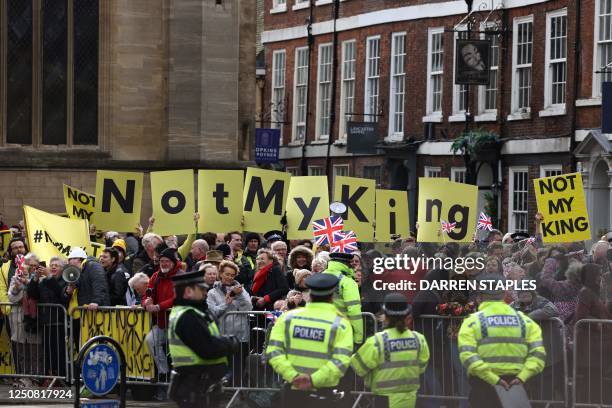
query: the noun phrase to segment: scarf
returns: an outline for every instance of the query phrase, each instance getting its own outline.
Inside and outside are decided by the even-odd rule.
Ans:
[[[272,268],[273,267],[273,263],[270,264],[257,271],[254,277],[254,280],[252,288],[252,294],[255,295],[257,294],[259,290],[263,285],[267,278],[269,272]]]

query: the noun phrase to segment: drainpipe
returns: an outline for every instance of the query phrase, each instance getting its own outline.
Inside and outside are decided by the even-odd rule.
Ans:
[[[570,100],[572,105],[572,118],[571,125],[570,144],[571,170],[575,171],[577,161],[573,153],[576,147],[575,135],[577,126],[577,109],[576,102],[578,95],[579,82],[581,77],[579,68],[580,66],[580,58],[582,45],[581,42],[581,27],[580,23],[581,17],[581,0],[575,0],[575,11],[576,15],[575,20],[575,33],[574,56],[574,82],[572,99]]]

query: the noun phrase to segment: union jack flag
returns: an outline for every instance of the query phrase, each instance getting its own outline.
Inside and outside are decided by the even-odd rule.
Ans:
[[[485,230],[492,231],[493,229],[491,218],[491,217],[487,216],[484,212],[481,212],[478,219],[477,228],[479,230]]]
[[[317,247],[318,246],[330,244],[334,241],[334,234],[342,231],[343,227],[343,220],[341,216],[337,216],[330,217],[314,221],[313,224],[313,233]]]
[[[529,245],[534,243],[536,239],[535,237],[531,237],[527,239],[525,243],[525,246]]]
[[[452,223],[447,223],[446,221],[442,221],[441,224],[442,228],[442,232],[448,234],[452,232],[456,227],[456,222]]]
[[[331,252],[335,252],[352,253],[358,251],[357,244],[357,239],[356,235],[352,230],[347,232],[339,232],[334,234],[334,240],[331,244]]]

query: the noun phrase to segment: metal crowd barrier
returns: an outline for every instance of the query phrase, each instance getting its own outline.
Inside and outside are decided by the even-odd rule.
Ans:
[[[429,315],[424,315],[415,320],[414,329],[424,335],[430,349],[430,360],[427,370],[421,378],[421,386],[418,398],[430,401],[455,401],[455,405],[462,408],[467,407],[467,401],[469,390],[467,372],[460,362],[457,341],[457,335],[464,317]],[[537,322],[542,329],[544,346],[547,353],[546,365],[544,371],[527,382],[526,389],[532,404],[540,406],[565,406],[568,399],[568,386],[569,381],[565,338],[565,328],[562,321],[556,318]]]
[[[265,350],[271,330],[276,320],[270,312],[262,311],[232,311],[220,316],[220,329],[223,335],[235,335],[242,341],[241,352],[230,359],[230,368],[224,388],[235,392],[227,406],[231,405],[241,393],[250,393],[250,397],[264,403],[270,402],[274,394],[279,391],[283,384],[282,378],[274,372],[265,359]],[[380,325],[373,313],[362,313],[364,324],[364,334],[366,338],[380,329]],[[353,393],[367,392],[361,378],[355,376],[346,380],[351,382],[353,386]]]
[[[66,310],[61,304],[46,304],[28,305],[5,303],[0,303],[0,377],[8,377],[20,379],[25,387],[35,385],[30,383],[33,378],[41,385],[51,387],[59,380],[70,383],[72,375],[72,368],[69,357],[72,353],[71,327]]]
[[[573,407],[612,407],[612,320],[583,319],[577,322],[574,329],[573,379],[572,383]]]

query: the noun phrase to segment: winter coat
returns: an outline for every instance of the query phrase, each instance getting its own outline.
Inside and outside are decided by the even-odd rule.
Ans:
[[[94,257],[89,257],[82,266],[81,274],[76,286],[78,287],[77,296],[78,305],[81,306],[93,303],[97,304],[99,306],[110,306],[110,293],[105,271],[100,263]]]
[[[64,290],[67,284],[60,275],[59,277],[48,277],[38,280],[31,279],[27,287],[27,293],[30,298],[35,299],[39,303],[38,312],[38,319],[41,324],[50,325],[64,325],[64,311],[59,307],[50,307],[40,306],[40,304],[51,304],[64,306],[66,308],[68,307],[69,299],[65,294]]]
[[[128,288],[128,281],[125,275],[125,269],[123,268],[116,267],[106,272],[109,288],[110,296],[110,300],[111,306],[121,305],[125,306],[127,301],[126,296],[126,292]]]
[[[516,310],[519,310],[535,321],[539,321],[557,317],[559,317],[559,312],[553,303],[547,299],[543,297],[535,294],[535,298],[529,306],[525,308],[521,308],[520,302],[516,301],[511,303],[510,306]]]
[[[291,269],[306,269],[310,270],[312,262],[314,258],[314,254],[307,246],[299,245],[294,248],[290,253],[288,257],[288,264]],[[301,267],[297,265],[297,255],[304,255],[306,258],[306,262],[305,266]]]
[[[263,284],[256,293],[251,293],[252,296],[262,297],[265,299],[266,303],[264,307],[265,310],[273,310],[273,305],[276,301],[285,297],[289,289],[286,277],[283,274],[279,265],[275,263],[269,272],[266,279]]]
[[[167,321],[167,311],[173,306],[175,298],[174,286],[171,278],[180,271],[180,263],[177,263],[173,269],[166,274],[163,274],[158,270],[153,274],[149,281],[148,286],[152,292],[151,297],[153,300],[153,304],[159,305],[160,309],[156,314],[157,326],[161,329],[165,329]],[[142,299],[142,305],[148,297],[146,294]]]
[[[230,315],[224,318],[223,316],[228,312],[247,311],[251,311],[253,308],[249,294],[244,287],[242,293],[234,298],[231,304],[226,304],[224,288],[222,283],[218,281],[214,285],[212,290],[208,292],[207,299],[208,308],[220,323],[224,334],[234,335],[238,337],[241,342],[249,342],[249,324],[247,315]]]
[[[26,329],[24,310],[22,306],[22,301],[26,293],[26,286],[22,286],[18,289],[15,289],[16,277],[13,277],[9,286],[8,293],[8,298],[9,302],[14,304],[11,308],[9,316],[9,322],[11,330],[11,341],[19,343],[40,344],[41,342],[40,330],[37,330],[34,326],[33,331]]]

